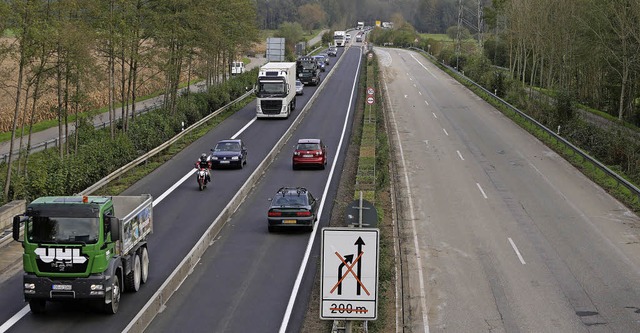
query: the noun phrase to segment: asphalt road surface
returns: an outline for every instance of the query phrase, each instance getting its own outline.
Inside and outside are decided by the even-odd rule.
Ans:
[[[404,311],[406,331],[418,332],[640,332],[640,246],[637,228],[640,224],[638,217],[584,176],[567,162],[418,54],[413,51],[377,48],[376,52],[382,65],[392,126],[390,136],[394,142],[398,167],[396,182],[399,186],[403,253],[405,264],[405,294]]]
[[[121,332],[130,322],[190,250],[208,227],[291,124],[318,87],[306,86],[304,96],[298,96],[297,109],[288,120],[255,120],[255,103],[251,103],[130,188],[124,194],[151,193],[154,198],[154,232],[149,242],[150,258],[150,280],[135,294],[123,293],[119,312],[112,316],[105,316],[86,304],[47,303],[47,313],[43,316],[35,316],[27,310],[21,292],[22,277],[19,273],[0,283],[0,332],[86,332],[98,329],[102,332]],[[338,180],[334,178],[330,187],[325,185],[333,168],[340,170],[343,160],[338,151],[338,140],[342,132],[345,121],[350,122],[348,111],[354,101],[351,96],[359,60],[359,50],[353,49],[339,65],[340,73],[334,76],[298,128],[294,138],[320,136],[327,141],[332,169],[291,171],[290,163],[293,144],[282,150],[278,159],[265,174],[253,193],[239,209],[233,219],[212,245],[212,249],[200,260],[207,279],[216,282],[200,287],[197,277],[203,276],[203,271],[196,271],[175,295],[175,300],[182,308],[180,294],[196,291],[195,298],[189,298],[187,302],[195,312],[201,304],[216,300],[219,295],[233,296],[237,306],[253,306],[250,312],[279,305],[270,316],[266,311],[261,321],[249,321],[242,317],[250,314],[241,307],[234,309],[230,299],[218,299],[216,307],[224,307],[229,311],[221,313],[228,322],[224,326],[227,331],[237,331],[233,325],[244,325],[241,331],[260,331],[265,323],[277,328],[281,325],[286,307],[309,240],[317,233],[269,234],[266,227],[267,200],[281,185],[307,186],[317,196],[325,195],[325,210],[330,211]],[[200,192],[192,172],[195,161],[202,152],[208,152],[218,140],[237,136],[244,140],[249,150],[247,167],[236,170],[213,170],[213,181],[204,192]],[[213,331],[208,328],[211,312],[206,311],[207,315],[180,328],[170,323],[154,323],[151,331]],[[300,326],[306,307],[295,307],[290,317],[294,325]],[[309,294],[312,280],[304,279],[299,294],[306,298]],[[169,303],[164,313],[178,310]],[[277,298],[253,292],[275,293]],[[271,273],[276,280],[263,280]],[[282,256],[270,256],[270,249]],[[242,269],[249,269],[253,274],[245,274]],[[337,58],[332,58],[332,70]],[[350,132],[344,134],[347,141]]]

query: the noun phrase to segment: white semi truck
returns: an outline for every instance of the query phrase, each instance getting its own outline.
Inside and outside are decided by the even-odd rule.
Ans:
[[[296,92],[295,88],[296,72],[296,62],[269,62],[261,67],[259,71],[257,83],[255,91],[257,99],[256,104],[256,114],[257,118],[288,118],[291,113],[295,110],[296,104]]]
[[[335,31],[334,34],[334,44],[338,47],[344,47],[346,42],[346,32],[344,31]]]

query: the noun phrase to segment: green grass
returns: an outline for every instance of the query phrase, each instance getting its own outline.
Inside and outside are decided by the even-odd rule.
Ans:
[[[432,34],[422,33],[424,34],[419,34],[420,37],[424,39],[433,39],[439,41],[449,41],[453,42],[453,38],[452,40],[447,34]]]

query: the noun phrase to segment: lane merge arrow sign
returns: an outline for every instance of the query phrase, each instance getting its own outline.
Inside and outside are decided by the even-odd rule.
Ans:
[[[321,270],[321,304],[320,315],[321,319],[334,320],[338,319],[351,320],[377,320],[377,304],[379,251],[379,230],[372,228],[322,228]]]

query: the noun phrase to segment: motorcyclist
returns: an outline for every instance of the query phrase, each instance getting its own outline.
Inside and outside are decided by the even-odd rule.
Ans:
[[[211,162],[209,156],[205,153],[203,153],[197,161],[195,165],[198,170],[202,169],[206,170],[207,176],[207,182],[211,182],[210,172],[211,166]]]

